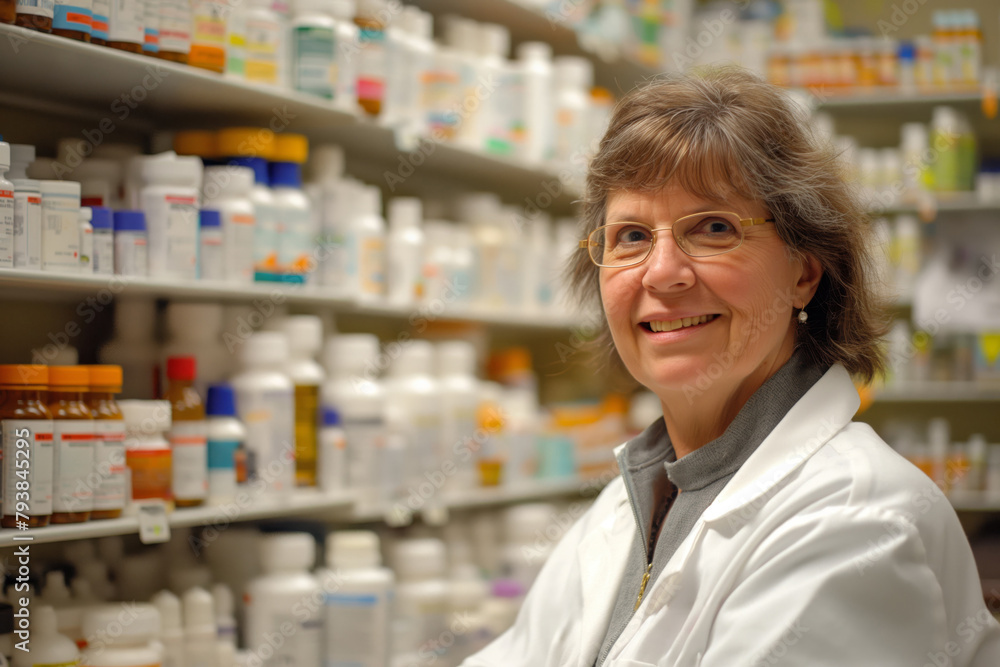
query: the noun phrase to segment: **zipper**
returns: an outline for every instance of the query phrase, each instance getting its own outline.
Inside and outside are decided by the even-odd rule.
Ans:
[[[647,543],[647,536],[643,534],[643,528],[639,518],[632,494],[628,482],[624,485],[629,502],[636,528],[638,534],[642,535],[640,542],[647,565],[640,586],[636,602],[633,611],[637,611],[642,602],[646,587],[649,581],[652,567],[652,560]],[[620,459],[619,466],[621,467],[624,461]]]
[[[650,574],[652,566],[652,562],[649,562],[642,579],[634,609],[633,612],[637,611],[641,604],[647,584],[650,578]]]

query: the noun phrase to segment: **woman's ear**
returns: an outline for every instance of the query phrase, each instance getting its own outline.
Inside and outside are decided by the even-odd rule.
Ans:
[[[816,257],[808,253],[799,253],[799,261],[801,268],[801,272],[794,290],[796,299],[795,307],[800,308],[807,306],[814,296],[823,273],[823,267]]]

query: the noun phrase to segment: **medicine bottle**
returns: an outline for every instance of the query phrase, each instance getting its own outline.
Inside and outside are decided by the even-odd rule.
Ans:
[[[3,446],[3,517],[0,523],[3,528],[42,527],[49,523],[52,505],[53,421],[46,404],[49,378],[49,367],[40,365],[0,365],[0,424]],[[28,467],[17,468],[17,461],[29,461]]]
[[[314,360],[322,347],[322,323],[319,317],[307,315],[297,315],[284,318],[281,328],[289,340],[290,358],[284,370],[294,385],[295,399],[295,462],[297,486],[317,486],[317,463],[319,416],[319,392],[325,378],[324,369]]]
[[[289,357],[287,337],[281,332],[263,331],[252,334],[244,343],[241,355],[243,371],[233,378],[232,384],[236,394],[238,412],[247,429],[247,448],[256,469],[250,474],[266,481],[268,491],[278,494],[290,492],[295,487],[294,442],[294,386],[284,371]]]
[[[15,189],[13,183],[5,178],[4,174],[8,171],[11,165],[11,159],[10,145],[5,142],[0,141],[0,268],[14,268],[14,226],[15,204]]]
[[[172,279],[193,280],[197,278],[197,266],[199,189],[201,184],[203,169],[201,160],[192,156],[177,156],[172,153],[145,158],[141,162],[141,175],[144,185],[139,193],[140,207],[146,215],[150,276]]]
[[[445,578],[446,564],[446,550],[443,541],[432,538],[410,539],[398,543],[394,551],[392,565],[398,579],[396,588],[395,607],[396,618],[400,619],[395,629],[393,648],[397,658],[406,656],[411,659],[421,655],[442,657],[439,639],[446,628],[445,623],[448,611],[449,584]]]
[[[542,42],[523,42],[517,46],[518,69],[523,78],[524,91],[522,113],[525,137],[520,158],[530,164],[541,164],[552,156],[553,133],[552,49],[549,44]]]
[[[171,497],[171,449],[164,435],[171,427],[171,407],[169,401],[122,400],[118,404],[125,418],[126,434],[126,462],[131,474],[131,499],[135,501],[155,499],[169,501]]]
[[[419,302],[423,296],[423,265],[425,238],[421,228],[422,218],[422,204],[419,198],[412,197],[396,197],[390,201],[388,206],[389,230],[386,246],[387,264],[387,295],[389,304],[400,307],[410,307]]]
[[[51,2],[41,2],[37,0],[16,0],[16,25],[41,32],[50,33],[52,29],[53,7]]]
[[[184,667],[185,639],[182,624],[182,606],[181,599],[170,590],[162,590],[151,596],[150,601],[156,608],[160,615],[161,630],[158,638],[163,648],[162,667]]]
[[[79,215],[80,251],[80,273],[85,274],[94,274],[93,258],[94,238],[93,236],[94,230],[91,222],[92,218],[92,210],[88,207],[81,207]]]
[[[255,180],[252,168],[232,165],[209,167],[205,169],[202,188],[204,205],[209,208],[216,209],[221,213],[221,226],[223,234],[223,279],[230,282],[251,283],[254,278],[254,246],[255,226],[254,205],[250,198]]]
[[[285,280],[291,282],[307,282],[315,263],[313,258],[314,242],[318,229],[312,218],[310,201],[302,189],[302,166],[308,158],[308,144],[306,136],[287,133],[276,136],[273,160],[270,164],[270,178],[275,208],[278,214],[278,267]]]
[[[303,600],[322,600],[320,582],[308,571],[313,567],[315,558],[315,541],[309,533],[277,533],[265,536],[261,542],[260,555],[263,575],[248,584],[245,597],[246,608],[244,645],[254,647],[270,644],[274,649],[273,664],[301,666],[322,665],[322,605],[303,604]],[[276,633],[287,638],[283,644],[277,644],[267,639]],[[291,633],[282,632],[282,627],[289,623],[293,625]]]
[[[182,597],[186,664],[192,667],[213,665],[220,667],[216,662],[217,648],[217,630],[215,622],[214,601],[211,593],[201,587],[196,586],[185,591]]]
[[[205,413],[204,403],[193,385],[196,373],[196,363],[194,357],[171,357],[167,359],[166,370],[168,383],[164,397],[172,404],[172,425],[169,435],[172,457],[172,494],[178,507],[201,506],[208,494],[208,470]]]
[[[145,214],[141,211],[115,211],[113,215],[114,235],[114,273],[122,276],[144,277],[148,276],[148,252]]]
[[[325,632],[324,664],[373,667],[390,663],[390,628],[392,621],[392,607],[395,578],[392,571],[382,566],[378,535],[370,531],[336,531],[326,537],[326,569],[317,573],[325,592],[324,626]]]
[[[348,467],[346,435],[341,425],[341,419],[337,410],[331,407],[325,406],[321,410],[320,424],[317,453],[317,483],[323,492],[335,492],[347,490],[348,474]]]
[[[224,253],[225,249],[223,232],[221,224],[221,215],[218,210],[202,209],[199,213],[199,279],[220,281],[224,279],[225,273]]]
[[[79,259],[80,247],[79,214],[81,191],[80,182],[44,180],[39,182],[42,198],[42,270],[66,273],[80,273]]]
[[[385,94],[385,84],[388,66],[385,42],[385,22],[390,14],[385,0],[359,0],[354,24],[360,28],[357,79],[357,97],[359,105],[370,115],[376,116],[380,114]]]
[[[161,0],[144,0],[144,17],[143,21],[144,35],[142,49],[142,53],[147,56],[156,57],[159,50],[160,5]]]
[[[45,605],[32,610],[31,639],[28,651],[19,650],[14,654],[13,667],[74,667],[78,664],[80,653],[74,641],[58,632],[56,610],[51,606]]]
[[[295,17],[291,25],[291,45],[290,52],[291,86],[295,90],[327,99],[334,99],[335,83],[339,73],[335,68],[335,59],[337,51],[335,40],[335,22],[328,12],[328,3],[324,0],[300,0],[296,5]]]
[[[206,403],[208,464],[209,502],[218,504],[234,499],[237,492],[236,453],[246,441],[246,429],[236,417],[235,393],[228,383],[209,386]]]
[[[227,44],[227,18],[231,11],[225,0],[192,0],[192,26],[191,45],[188,63],[193,66],[221,73],[226,70]]]
[[[386,238],[386,223],[382,215],[382,206],[381,191],[375,186],[362,185],[358,190],[355,214],[350,223],[349,240],[350,252],[354,253],[352,260],[357,263],[358,268],[356,293],[351,295],[356,299],[369,302],[380,301],[385,297],[386,285],[385,273],[386,269],[385,244]]]
[[[77,523],[87,521],[93,508],[93,486],[88,479],[94,468],[95,453],[94,444],[95,427],[90,410],[85,401],[90,382],[89,372],[86,366],[51,366],[49,370],[49,397],[48,406],[53,419],[53,512],[50,523]]]
[[[436,367],[440,390],[440,400],[442,408],[442,442],[448,452],[475,451],[476,447],[473,439],[476,434],[480,384],[476,374],[477,359],[474,345],[469,341],[453,340],[439,343],[436,349]],[[469,489],[477,486],[477,475],[472,458],[467,456],[458,458],[455,475],[448,482],[448,488]]]
[[[284,85],[286,65],[285,60],[285,37],[288,27],[285,19],[277,12],[273,10],[271,0],[249,0],[245,16],[245,67],[244,72],[246,80],[272,85]]]
[[[111,209],[100,206],[91,207],[92,216],[90,222],[92,229],[92,259],[93,273],[100,275],[112,275],[114,271],[114,249],[113,216]]]
[[[92,11],[91,38],[91,43],[96,45],[107,46],[109,37],[109,20],[111,0],[93,0]]]
[[[162,365],[171,356],[194,357],[198,375],[193,386],[200,395],[205,395],[208,385],[222,382],[234,372],[232,355],[222,340],[225,316],[222,304],[173,301],[167,304],[164,318],[166,341],[162,349]]]
[[[35,160],[35,146],[14,144],[10,146],[11,156],[11,167],[9,177],[14,186],[14,267],[32,270],[39,270],[41,266],[42,208],[42,201],[39,181],[27,178],[26,167]]]
[[[92,0],[54,0],[53,7],[53,13],[52,34],[80,41],[90,42],[92,29]]]
[[[111,3],[108,33],[108,46],[115,49],[138,54],[142,52],[144,40],[145,0],[126,1],[116,0]]]
[[[159,49],[155,55],[161,59],[184,64],[188,63],[191,46],[192,18],[192,9],[190,0],[159,0]]]
[[[119,518],[125,505],[126,497],[127,469],[125,463],[125,426],[124,417],[114,396],[122,391],[123,375],[121,365],[93,365],[88,367],[90,375],[90,384],[86,399],[94,424],[94,502],[90,520]]]
[[[161,665],[162,647],[157,641],[161,631],[161,622],[158,610],[152,604],[130,604],[128,623],[122,623],[119,618],[122,613],[121,605],[110,605],[91,608],[85,616],[83,624],[83,634],[87,637],[99,636],[103,639],[84,651],[80,663],[81,667],[132,667]],[[121,628],[120,632],[110,633],[107,628]]]

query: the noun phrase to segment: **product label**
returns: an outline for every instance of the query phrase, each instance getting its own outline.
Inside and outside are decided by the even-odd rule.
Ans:
[[[197,251],[199,230],[197,197],[193,195],[144,193],[142,197],[142,209],[146,212],[148,243],[149,265],[149,276],[162,277],[194,280],[197,276]]]
[[[98,39],[107,41],[109,36],[109,26],[110,6],[111,0],[93,0],[92,17],[92,39]]]
[[[90,477],[95,468],[94,429],[94,422],[89,420],[53,420],[53,512],[87,512],[92,511],[95,485]]]
[[[268,615],[266,627],[270,629],[291,628],[291,632],[282,643],[274,642],[273,656],[263,662],[264,667],[311,667],[322,664],[323,630],[323,623],[317,616],[303,621],[298,614],[280,613],[256,608],[255,613]]]
[[[15,202],[13,190],[0,185],[0,268],[14,268],[14,226]]]
[[[110,0],[109,41],[137,44],[142,44],[144,40],[144,3],[131,0]]]
[[[77,199],[70,195],[45,194],[43,198],[42,229],[42,270],[79,273],[79,263],[80,241]]]
[[[159,8],[160,0],[145,0],[144,25],[144,33],[143,52],[157,54],[159,50],[159,28],[160,12]]]
[[[81,236],[80,257],[81,272],[85,273],[93,273],[93,229],[88,223],[86,226],[82,226],[80,232]]]
[[[161,449],[141,450],[126,450],[126,464],[131,472],[131,496],[133,500],[156,499],[169,500],[171,496],[171,450],[165,447]]]
[[[220,71],[224,71],[226,60],[227,22],[228,8],[226,2],[217,0],[196,0],[193,4],[193,26],[189,65]]]
[[[251,18],[247,20],[245,52],[246,52],[245,73],[247,80],[273,84],[278,84],[278,57],[280,52],[282,31],[279,23],[261,18]]]
[[[169,440],[172,452],[172,487],[174,499],[183,500],[203,500],[208,494],[208,470],[206,429],[204,421],[191,422],[175,421],[169,435]]]
[[[53,8],[53,30],[65,30],[78,31],[90,34],[92,29],[92,0],[74,0],[70,3],[59,0],[55,0]]]
[[[315,385],[296,385],[294,390],[295,422],[295,449],[297,482],[306,485],[314,485],[315,481],[318,443],[318,431],[319,387]]]
[[[93,265],[94,273],[99,274],[110,275],[114,273],[114,243],[113,234],[108,230],[100,230],[93,233]]]
[[[283,272],[291,274],[306,275],[311,267],[312,261],[311,257],[315,235],[309,210],[293,209],[279,209],[279,246],[278,261],[280,268]]]
[[[225,470],[235,471],[235,453],[239,446],[239,441],[233,440],[217,440],[209,439],[207,442],[208,455],[207,464],[210,471]]]
[[[187,0],[160,0],[160,13],[159,44],[161,52],[188,54],[191,48],[191,6]]]
[[[246,24],[244,12],[230,12],[227,18],[227,39],[226,72],[234,75],[238,78],[245,78],[246,38]]]
[[[52,18],[54,11],[54,0],[17,0],[16,11],[17,14],[33,15]]]
[[[120,420],[96,420],[94,424],[94,461],[95,459],[94,472],[96,479],[93,503],[93,509],[97,511],[123,509],[126,499],[126,467],[124,422]]]
[[[53,502],[53,422],[49,420],[17,420],[9,419],[2,421],[3,462],[3,504],[4,514],[10,516],[46,516],[52,514]]]
[[[329,99],[333,99],[334,87],[336,82],[334,64],[334,35],[332,30],[326,28],[298,27],[293,31],[293,87],[297,90]]]
[[[325,596],[325,632],[327,639],[324,666],[329,667],[351,667],[359,665],[381,665],[387,662],[385,637],[389,629],[389,612],[391,601],[386,593],[374,594],[344,594],[338,593]]]
[[[273,391],[237,390],[237,401],[240,417],[247,429],[246,447],[255,457],[256,477],[264,479],[273,492],[283,492],[293,490],[295,481],[294,442],[294,393],[290,388],[286,391]]]
[[[13,236],[13,243],[14,267],[37,270],[41,268],[42,200],[38,193],[15,192],[14,201]]]
[[[342,429],[334,427],[324,427],[320,432],[319,439],[318,464],[318,483],[323,491],[334,491],[346,489],[348,484],[348,466],[346,437]]]
[[[127,276],[148,276],[148,264],[147,243],[144,233],[120,232],[114,235],[114,255],[115,273]]]
[[[381,102],[384,98],[385,81],[387,66],[387,58],[385,46],[385,31],[381,29],[361,28],[359,38],[360,49],[358,60],[357,94],[359,100],[374,101]]]
[[[256,204],[255,209],[254,254],[253,252],[255,270],[263,272],[273,272],[278,270],[277,239],[277,232],[278,218],[277,211],[273,206]]]
[[[345,415],[342,425],[348,449],[348,484],[351,489],[372,490],[378,485],[381,452],[385,449],[386,435],[386,426],[382,419],[350,419]]]
[[[217,228],[201,229],[200,237],[201,241],[199,251],[199,278],[206,280],[223,280],[225,276],[225,264],[223,234],[222,230]]]
[[[226,279],[241,282],[252,282],[254,273],[255,216],[245,214],[225,214],[222,221],[225,241],[224,249],[225,257],[224,269]]]
[[[379,296],[385,294],[385,244],[382,237],[368,237],[359,239],[359,266],[360,290],[362,294],[370,296]]]

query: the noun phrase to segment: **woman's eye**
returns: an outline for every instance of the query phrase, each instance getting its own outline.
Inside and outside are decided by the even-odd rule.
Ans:
[[[722,218],[707,218],[699,223],[693,230],[696,233],[719,235],[722,234],[731,234],[735,232],[735,228],[732,222]]]
[[[650,235],[649,230],[642,227],[634,226],[621,228],[616,235],[616,242],[621,244],[638,243],[649,241]]]

